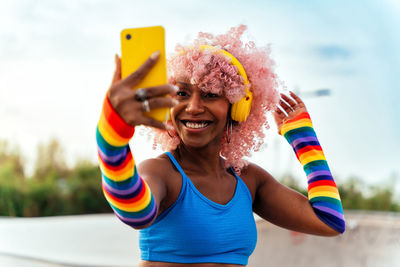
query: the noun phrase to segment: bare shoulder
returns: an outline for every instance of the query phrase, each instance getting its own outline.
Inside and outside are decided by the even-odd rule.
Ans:
[[[162,154],[157,157],[145,160],[139,164],[138,168],[138,172],[143,179],[148,183],[154,195],[157,202],[157,206],[159,207],[158,215],[162,213],[166,209],[175,202],[179,195],[182,185],[182,178],[180,178],[179,172],[175,169],[169,158],[166,154]]]
[[[247,166],[242,169],[240,176],[242,179],[246,184],[253,198],[253,200],[256,198],[258,189],[262,187],[264,185],[270,183],[275,183],[277,182],[270,173],[258,165],[254,163],[249,163]]]
[[[173,175],[171,175],[174,171],[172,167],[169,159],[167,155],[163,154],[155,158],[152,158],[145,160],[138,164],[137,169],[139,174],[146,182],[149,186],[159,208],[158,214],[162,213],[165,209],[166,205],[170,202],[169,199],[171,197],[172,179]]]
[[[269,172],[258,165],[254,163],[249,163],[249,165],[242,169],[241,176],[245,179],[257,185],[257,187],[265,183],[272,182],[277,182],[274,178]]]
[[[137,169],[141,176],[148,177],[154,177],[165,178],[168,174],[171,168],[171,166],[169,158],[164,154],[162,154],[155,158],[146,159],[139,164],[138,163]]]
[[[177,171],[174,167],[167,155],[163,153],[155,158],[152,158],[142,161],[137,167],[138,172],[143,179],[152,184],[158,184],[166,188],[170,191],[175,187],[179,185],[179,180],[177,176]]]

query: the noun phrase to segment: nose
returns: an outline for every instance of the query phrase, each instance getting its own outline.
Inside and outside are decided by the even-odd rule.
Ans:
[[[194,93],[190,98],[187,104],[185,111],[190,114],[195,115],[204,112],[204,108],[200,93]]]

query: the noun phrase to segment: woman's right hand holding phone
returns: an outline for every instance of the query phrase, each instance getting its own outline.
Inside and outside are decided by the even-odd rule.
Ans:
[[[117,54],[115,58],[116,66],[112,83],[108,93],[108,97],[111,104],[114,109],[126,123],[132,126],[141,125],[145,125],[162,129],[166,129],[165,124],[147,116],[145,114],[143,102],[137,99],[135,90],[131,89],[142,80],[156,63],[159,56],[159,52],[155,52],[134,72],[125,78],[121,80],[121,61]],[[177,89],[174,85],[166,84],[164,85],[146,88],[142,88],[147,92],[145,94],[150,110],[163,107],[172,107],[176,105],[176,100],[170,97],[165,97],[166,94],[175,96]]]

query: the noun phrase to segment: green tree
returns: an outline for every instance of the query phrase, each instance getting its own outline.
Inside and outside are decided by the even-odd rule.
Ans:
[[[24,161],[22,156],[18,147],[11,147],[6,141],[0,140],[0,216],[22,216],[23,190],[25,177],[24,174]]]
[[[359,177],[355,176],[351,176],[343,183],[338,185],[342,203],[344,209],[365,209],[365,198],[363,194],[364,193],[366,188],[365,184]]]
[[[73,167],[67,168],[62,147],[56,139],[52,139],[48,143],[39,145],[37,149],[37,158],[32,177],[27,178],[24,171],[24,160],[18,147],[12,147],[5,141],[0,141],[0,216],[23,216],[27,217],[112,212],[112,210],[103,196],[101,185],[101,173],[97,164],[84,159],[78,159]],[[400,211],[400,206],[396,199],[396,193],[394,189],[399,179],[397,173],[393,173],[386,182],[380,182],[379,186],[375,185],[366,185],[360,177],[352,176],[340,183],[340,179],[335,178],[338,185],[344,209],[380,210],[385,211]],[[280,182],[293,189],[302,193],[307,196],[307,186],[299,186],[299,181],[305,177],[298,178],[288,173],[279,178]]]
[[[279,180],[280,182],[281,183],[301,193],[306,196],[308,195],[307,190],[308,189],[301,186],[299,186],[299,179],[289,173],[286,173],[282,175]]]
[[[112,211],[105,199],[102,192],[101,183],[101,174],[98,165],[86,160],[79,160],[69,175],[67,181],[68,199],[70,212],[74,214],[89,213],[97,213],[112,212]]]
[[[33,178],[38,180],[43,181],[47,179],[56,179],[61,177],[65,177],[68,173],[68,169],[64,157],[64,152],[62,147],[60,143],[55,139],[51,139],[47,144],[39,144],[37,151],[36,161],[35,165]]]

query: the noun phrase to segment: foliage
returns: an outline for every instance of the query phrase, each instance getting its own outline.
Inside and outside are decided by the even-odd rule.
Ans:
[[[394,188],[394,184],[390,183],[379,185],[381,186],[371,185],[367,186],[360,178],[356,177],[349,177],[344,184],[339,185],[343,206],[346,209],[378,210],[385,211],[400,211],[400,205],[395,200]]]
[[[46,144],[39,144],[34,172],[31,177],[26,177],[24,169],[24,161],[19,149],[11,146],[6,142],[0,140],[0,216],[24,217],[63,215],[112,212],[102,193],[101,184],[101,175],[98,165],[86,160],[78,160],[74,166],[68,167],[64,160],[62,147],[57,140],[51,140]],[[347,178],[344,183],[338,183],[344,209],[356,209],[390,211],[400,211],[400,205],[395,200],[394,186],[398,179],[394,173],[389,180],[379,186],[365,184],[362,179],[355,176]],[[289,174],[285,174],[280,178],[280,182],[307,196],[307,190],[305,186],[299,186],[300,179]]]
[[[9,145],[5,142],[0,142],[0,216],[21,216],[28,217],[62,215],[97,213],[111,212],[111,209],[105,200],[101,188],[101,174],[97,165],[85,160],[78,160],[76,164],[72,168],[68,168],[63,157],[62,147],[57,140],[50,140],[49,144],[39,145],[38,150],[34,173],[31,177],[24,176],[23,161],[21,155],[18,149],[11,149]]]
[[[396,174],[388,181],[387,186],[382,182],[380,186],[372,185],[366,185],[361,178],[354,176],[347,178],[344,183],[337,182],[340,179],[335,179],[340,192],[342,204],[344,209],[368,210],[391,211],[400,212],[400,204],[396,202],[394,189],[396,180]],[[306,188],[301,188],[298,184],[298,179],[289,174],[284,174],[280,180],[285,185],[307,196],[307,192]]]
[[[63,155],[63,150],[61,146],[57,140],[53,139],[47,144],[39,144],[37,151],[36,161],[35,168],[34,177],[39,180],[43,181],[47,178],[49,178],[48,175],[55,175],[55,179],[58,176],[64,176],[68,171]]]

